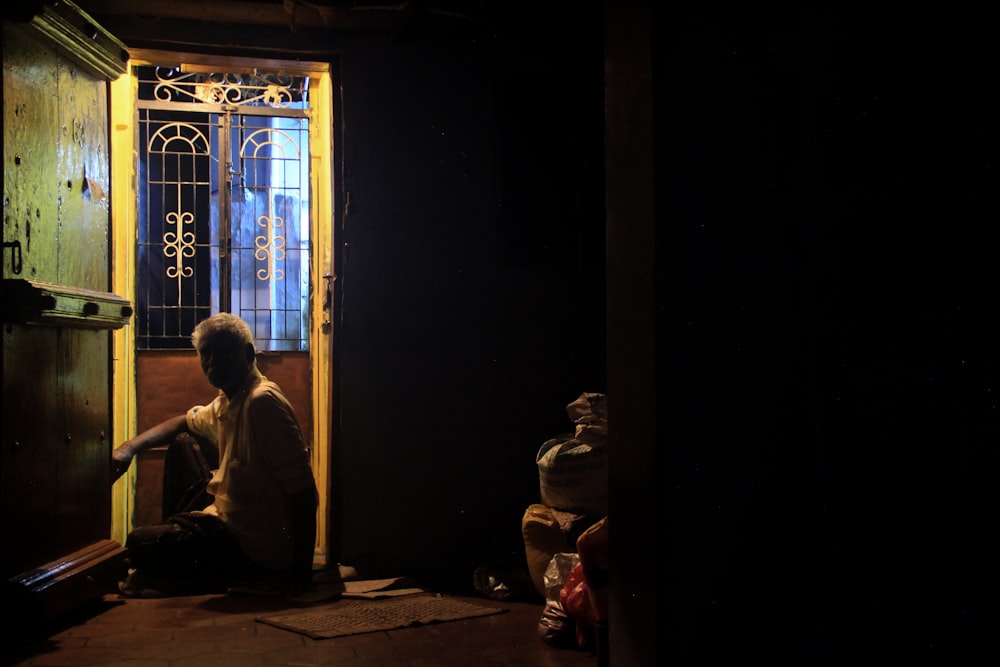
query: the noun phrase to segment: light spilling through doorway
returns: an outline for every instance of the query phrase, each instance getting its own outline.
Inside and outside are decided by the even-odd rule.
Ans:
[[[308,77],[244,73],[185,72],[178,68],[147,66],[138,68],[138,243],[137,342],[140,349],[188,347],[188,335],[197,322],[216,311],[235,312],[250,323],[259,350],[307,350],[309,346],[309,257],[310,253]]]
[[[186,401],[201,401],[205,390],[189,338],[195,324],[214,312],[232,311],[251,323],[261,371],[281,386],[297,411],[311,452],[320,495],[317,562],[324,562],[329,552],[330,397],[332,236],[333,230],[333,98],[329,63],[275,61],[132,49],[127,75],[112,83],[112,216],[115,227],[113,283],[116,293],[132,295],[136,308],[133,325],[115,333],[114,384],[114,442],[119,442],[164,416],[162,411],[187,409]],[[115,487],[112,537],[124,539],[142,508],[137,471]]]

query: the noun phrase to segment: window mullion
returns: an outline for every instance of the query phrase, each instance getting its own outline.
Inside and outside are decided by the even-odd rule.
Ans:
[[[231,278],[233,269],[232,264],[232,192],[234,176],[241,175],[234,168],[231,145],[232,117],[229,111],[220,114],[220,125],[218,155],[226,157],[218,161],[220,172],[219,182],[225,185],[220,189],[222,195],[219,199],[219,255],[220,259],[219,274],[219,295],[220,311],[232,313],[232,299]]]

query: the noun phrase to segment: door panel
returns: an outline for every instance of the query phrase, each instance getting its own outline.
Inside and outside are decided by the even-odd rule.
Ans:
[[[309,280],[310,226],[308,184],[308,124],[304,118],[228,114],[222,118],[223,125],[231,128],[230,163],[225,177],[229,179],[230,209],[229,223],[232,286],[230,302],[222,307],[238,314],[251,323],[259,351],[309,350]]]
[[[0,503],[5,521],[5,540],[0,559],[4,578],[40,567],[82,547],[106,539],[110,531],[109,435],[111,426],[110,376],[111,357],[108,332],[14,323],[3,327],[3,388],[0,415],[3,437],[0,452]],[[108,188],[108,129],[107,82],[90,76],[20,27],[4,20],[3,28],[4,258],[3,279],[31,280],[103,292],[109,289],[109,248],[110,222],[104,193]]]

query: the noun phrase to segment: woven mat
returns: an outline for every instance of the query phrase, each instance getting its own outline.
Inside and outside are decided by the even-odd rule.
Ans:
[[[323,639],[403,628],[411,626],[450,621],[504,613],[507,609],[476,604],[451,598],[431,595],[410,595],[391,599],[341,602],[301,611],[287,612],[256,618],[256,621],[305,635],[314,639]]]

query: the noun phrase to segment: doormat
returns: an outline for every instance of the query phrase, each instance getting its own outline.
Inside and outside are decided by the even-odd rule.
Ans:
[[[288,612],[262,617],[256,617],[256,621],[298,633],[316,639],[325,639],[478,617],[504,613],[507,609],[481,605],[451,598],[431,595],[411,595],[383,600],[349,601],[301,611]]]

